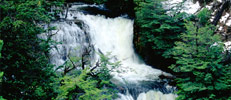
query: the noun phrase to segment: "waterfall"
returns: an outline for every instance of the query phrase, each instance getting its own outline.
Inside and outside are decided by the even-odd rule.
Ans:
[[[124,17],[108,18],[102,15],[92,15],[81,12],[80,9],[84,7],[100,7],[102,10],[102,6],[81,4],[75,3],[70,7],[65,20],[56,21],[51,24],[51,26],[56,26],[57,30],[53,32],[52,40],[58,42],[62,42],[55,47],[50,52],[50,62],[58,66],[62,65],[67,59],[67,55],[79,56],[83,53],[89,42],[93,45],[95,50],[99,50],[104,54],[110,52],[115,58],[112,60],[117,61],[121,61],[121,66],[118,67],[117,70],[123,70],[120,72],[112,72],[113,77],[112,82],[123,89],[119,93],[120,97],[115,100],[175,100],[176,95],[172,93],[174,89],[165,82],[159,79],[160,74],[171,75],[159,70],[146,65],[143,61],[139,59],[134,50],[133,45],[133,27],[134,21],[130,19]],[[93,61],[96,61],[98,59],[97,54],[92,54]],[[39,36],[42,38],[46,38],[45,34]],[[63,18],[66,15],[62,15]]]

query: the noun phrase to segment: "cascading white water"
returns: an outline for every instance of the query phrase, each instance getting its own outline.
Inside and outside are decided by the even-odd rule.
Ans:
[[[159,75],[160,75],[162,71],[154,69],[149,66],[146,65],[140,61],[134,51],[133,46],[132,39],[133,41],[133,22],[132,20],[120,17],[114,18],[105,18],[104,16],[100,16],[88,15],[79,14],[77,17],[81,20],[85,22],[89,27],[89,31],[92,43],[97,51],[99,49],[104,53],[111,52],[111,55],[115,55],[118,60],[121,61],[122,66],[118,69],[125,70],[125,72],[118,73],[114,73],[118,80],[122,78],[126,81],[132,81],[136,82],[140,80],[148,80],[157,79]]]
[[[121,17],[113,18],[107,18],[101,15],[90,15],[79,12],[78,8],[89,6],[93,5],[79,5],[77,4],[72,6],[69,10],[66,21],[60,22],[56,22],[52,23],[52,26],[56,26],[58,31],[52,38],[54,40],[58,42],[62,42],[62,44],[59,44],[55,50],[55,48],[51,50],[51,63],[58,65],[56,66],[62,65],[65,61],[68,54],[79,56],[83,51],[84,47],[86,47],[86,43],[89,42],[86,36],[86,32],[89,34],[91,42],[96,50],[100,50],[102,53],[106,54],[107,52],[111,52],[111,55],[115,56],[117,61],[121,61],[121,65],[117,70],[124,70],[121,72],[116,72],[110,73],[114,76],[112,81],[119,86],[123,87],[124,93],[119,93],[120,97],[116,99],[119,100],[174,100],[176,96],[170,92],[173,90],[167,86],[169,85],[159,82],[158,76],[162,74],[170,75],[166,73],[146,65],[139,59],[134,51],[133,46],[133,20]],[[80,26],[75,24],[76,21],[82,21],[85,25],[80,27]],[[94,60],[98,59],[96,55]]]

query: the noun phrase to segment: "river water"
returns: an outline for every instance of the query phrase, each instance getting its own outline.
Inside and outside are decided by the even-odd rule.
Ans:
[[[93,44],[93,49],[104,54],[111,53],[109,54],[115,57],[111,61],[121,61],[121,65],[116,69],[121,71],[111,72],[113,76],[112,82],[118,86],[124,89],[120,91],[119,96],[116,100],[175,100],[176,95],[172,93],[175,87],[168,86],[167,81],[159,80],[159,75],[163,74],[166,75],[171,75],[169,74],[157,69],[155,69],[145,64],[137,55],[134,50],[133,43],[133,27],[134,21],[130,19],[126,18],[126,16],[121,16],[114,18],[108,18],[103,15],[93,15],[85,13],[80,9],[90,7],[95,7],[100,9],[104,9],[102,5],[89,5],[85,4],[75,3],[69,8],[68,7],[68,12],[65,12],[60,16],[64,19],[57,21],[53,22],[50,26],[55,26],[58,28],[52,33],[56,34],[51,39],[57,42],[61,42],[57,46],[50,51],[50,61],[57,66],[62,65],[68,59],[68,55],[81,57],[81,55],[88,46],[89,44]],[[92,63],[100,58],[96,52],[91,54]],[[46,36],[41,35],[42,38],[46,38]]]

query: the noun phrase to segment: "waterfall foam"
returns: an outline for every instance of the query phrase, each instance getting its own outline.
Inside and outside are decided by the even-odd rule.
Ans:
[[[78,11],[78,8],[87,6],[86,4],[82,5],[77,4],[72,6],[67,14],[67,21],[60,22],[58,21],[51,24],[53,26],[57,26],[58,33],[52,37],[53,41],[61,42],[63,43],[56,46],[58,47],[51,50],[51,62],[57,66],[62,65],[65,61],[68,54],[76,56],[80,56],[82,54],[85,47],[88,42],[88,38],[90,38],[91,42],[94,46],[95,50],[99,50],[103,53],[111,52],[111,55],[115,56],[115,61],[121,61],[121,66],[116,70],[121,70],[121,72],[112,72],[113,77],[112,82],[124,88],[124,92],[119,93],[120,96],[121,97],[115,100],[135,100],[133,99],[142,100],[174,100],[176,96],[171,93],[173,89],[167,89],[167,83],[163,83],[159,82],[159,75],[164,74],[168,74],[164,72],[146,65],[139,59],[134,50],[133,45],[133,24],[134,24],[133,20],[127,19],[122,17],[112,18],[107,18],[101,15],[87,15],[82,13]],[[79,21],[83,22],[86,26],[79,26],[74,22]],[[96,53],[93,60],[99,59]],[[86,36],[86,32],[88,33],[89,37]],[[84,29],[80,28],[84,27]]]
[[[92,44],[94,44],[95,49],[99,49],[104,53],[111,52],[111,55],[115,55],[118,60],[121,61],[122,66],[118,69],[125,71],[126,72],[117,73],[113,73],[116,78],[119,79],[124,79],[127,81],[132,81],[151,80],[159,78],[157,77],[163,72],[160,70],[154,69],[149,66],[148,66],[141,62],[135,53],[133,47],[133,22],[132,20],[120,17],[115,18],[111,19],[112,18],[106,18],[103,16],[99,16],[87,15],[79,14],[78,18],[86,23],[89,27],[89,31],[92,42]]]

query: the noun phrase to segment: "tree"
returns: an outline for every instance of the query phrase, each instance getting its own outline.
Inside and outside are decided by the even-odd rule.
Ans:
[[[1,57],[1,51],[3,46],[3,42],[4,41],[0,40],[0,59]],[[0,83],[1,85],[2,81],[3,72],[0,72]],[[1,95],[0,96],[0,100],[5,100]]]
[[[180,13],[178,12],[171,16],[167,14],[167,10],[163,8],[162,0],[135,0],[135,3],[137,6],[135,10],[136,11],[135,28],[135,42],[136,46],[138,49],[138,51],[144,59],[148,64],[153,64],[157,67],[162,66],[158,68],[162,68],[165,66],[169,66],[169,63],[173,63],[172,59],[166,59],[165,54],[166,53],[174,46],[174,42],[180,40],[180,36],[179,38],[180,33],[184,32],[185,30],[186,29],[182,28],[184,25],[184,20],[182,19],[187,19],[186,14],[184,13]],[[166,67],[165,70],[167,69]]]
[[[49,23],[53,17],[54,12],[49,12],[52,6],[60,5],[62,4],[61,0],[59,1],[37,0],[0,0],[0,39],[4,41],[4,47],[2,50],[3,54],[0,63],[0,71],[4,73],[2,82],[0,88],[0,95],[9,100],[16,99],[50,99],[56,95],[51,84],[54,81],[53,78],[55,75],[53,68],[53,65],[49,65],[48,59],[45,53],[49,51],[49,44],[45,41],[37,38],[37,35],[46,32],[43,27],[43,24]],[[48,46],[43,46],[47,44]]]
[[[215,27],[207,23],[205,25],[204,22],[205,22],[202,17],[206,16],[206,13],[202,11],[198,16],[199,22],[193,22],[189,21],[185,26],[187,30],[186,32],[181,34],[182,41],[176,42],[174,47],[171,52],[173,56],[177,63],[169,67],[176,72],[181,74],[176,80],[178,89],[177,94],[179,95],[177,99],[180,100],[224,100],[231,99],[231,95],[229,93],[231,88],[230,71],[230,65],[225,64],[223,63],[224,59],[224,54],[223,43],[221,42],[220,35],[214,34]]]
[[[0,40],[0,59],[1,57],[1,51],[3,46],[3,42],[4,41]]]
[[[69,59],[65,64],[63,67],[68,69],[72,69],[67,72],[64,70],[63,74],[58,79],[56,86],[58,94],[56,100],[72,99],[76,99],[77,98],[80,100],[102,100],[106,99],[107,100],[111,100],[116,97],[115,90],[114,91],[115,86],[110,82],[111,77],[112,77],[109,72],[110,72],[119,65],[119,62],[115,63],[112,63],[108,60],[110,60],[109,55],[98,54],[100,55],[100,60],[93,66],[87,64],[82,67],[83,62],[79,59],[75,57],[68,57]],[[108,69],[110,65],[111,69]],[[91,60],[89,59],[83,59],[86,60]],[[79,69],[82,68],[82,70]]]

